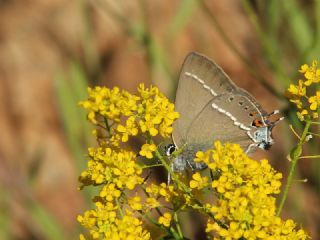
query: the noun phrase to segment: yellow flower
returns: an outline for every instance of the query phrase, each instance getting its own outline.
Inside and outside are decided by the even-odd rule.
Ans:
[[[157,199],[161,197],[164,198],[165,201],[169,203],[175,200],[172,199],[178,198],[181,196],[181,192],[180,192],[171,185],[167,185],[166,183],[161,183],[160,185],[152,184],[146,188],[146,192],[152,197],[155,199]]]
[[[159,224],[161,224],[165,226],[165,227],[169,227],[172,219],[172,215],[169,213],[167,212],[162,215],[164,216],[160,216],[158,220]]]
[[[203,159],[205,155],[211,152],[210,159],[205,160],[216,164],[211,165],[211,170],[219,172],[218,178],[212,182],[212,187],[216,192],[218,198],[215,204],[211,205],[210,210],[214,215],[216,219],[223,221],[224,228],[217,224],[208,221],[206,232],[213,232],[218,236],[228,239],[238,239],[242,237],[246,239],[268,239],[268,237],[273,236],[280,231],[279,235],[276,239],[289,235],[291,236],[283,239],[302,239],[306,236],[303,231],[301,237],[296,237],[298,233],[295,229],[295,226],[291,225],[286,232],[280,229],[281,225],[276,225],[277,221],[275,199],[273,195],[280,192],[282,174],[275,171],[268,162],[267,160],[262,160],[258,162],[251,159],[243,152],[239,145],[227,143],[223,145],[218,141],[214,143],[215,149],[202,153],[198,153],[197,156]],[[198,175],[194,174],[193,178],[199,179]]]
[[[127,210],[123,212],[120,219],[117,213],[118,208],[114,206],[110,201],[106,205],[102,202],[96,202],[96,209],[85,212],[84,216],[78,216],[78,222],[85,227],[90,230],[90,234],[93,239],[115,239],[150,240],[150,233],[143,228],[143,222],[138,218],[133,215],[133,213]]]
[[[314,60],[312,63],[312,65],[310,67],[303,65],[303,67],[300,72],[304,73],[306,80],[304,83],[306,86],[310,86],[313,83],[318,83],[320,80],[320,72],[318,68],[317,70],[317,61]]]
[[[159,191],[159,195],[165,198],[167,202],[170,202],[170,199],[177,194],[173,186],[168,185],[165,183],[161,183],[160,186]]]
[[[141,104],[139,104],[137,112],[141,118],[140,119],[139,124],[140,128],[143,133],[148,132],[151,136],[155,136],[159,134],[164,137],[168,137],[172,132],[172,125],[174,121],[179,117],[178,113],[174,111],[174,105],[161,93],[160,93],[158,89],[154,87],[150,87],[150,89],[146,88],[141,84],[138,89],[141,96]]]
[[[155,144],[144,144],[141,149],[139,153],[141,156],[145,156],[146,158],[151,159],[153,158],[153,152],[156,151],[157,148]]]
[[[290,102],[294,103],[299,110],[300,108],[300,110],[304,108],[302,107],[305,107],[301,99],[290,99]]]
[[[208,177],[202,177],[199,172],[196,173],[192,175],[193,180],[190,181],[190,187],[193,188],[202,189],[207,186],[208,186]]]
[[[89,111],[88,116],[89,121],[95,124],[101,120],[97,116],[101,116],[113,121],[119,122],[122,115],[127,116],[131,115],[136,109],[136,101],[140,99],[136,96],[132,95],[125,91],[120,91],[119,88],[115,87],[112,89],[98,86],[94,88],[88,88],[89,97],[87,101],[82,101],[78,104],[83,107]]]
[[[121,142],[127,142],[129,138],[129,136],[136,136],[138,133],[138,128],[136,126],[135,118],[132,116],[128,118],[126,122],[126,126],[121,125],[119,124],[117,128],[117,131],[122,134]]]
[[[127,142],[130,136],[138,136],[139,130],[143,133],[147,133],[152,137],[153,137],[159,134],[163,137],[169,137],[173,130],[172,127],[173,122],[179,117],[178,113],[174,111],[174,104],[170,103],[168,99],[155,87],[145,88],[143,84],[140,84],[138,88],[138,96],[130,94],[126,91],[120,91],[120,89],[116,87],[112,89],[102,87],[88,88],[88,100],[79,102],[79,105],[85,108],[88,112],[88,120],[99,128],[106,129],[105,133],[96,135],[99,140],[103,139],[106,145],[112,145],[119,148],[120,142]],[[125,121],[125,125],[121,124]],[[99,131],[96,128],[96,133]]]
[[[160,206],[160,204],[156,199],[152,197],[148,197],[146,200],[145,204],[147,208],[151,208],[149,209],[155,208]]]
[[[300,69],[299,72],[304,73],[308,71],[309,67],[307,64],[303,64]]]
[[[133,189],[136,185],[142,183],[144,179],[140,176],[142,172],[141,167],[135,162],[136,158],[136,154],[133,152],[122,150],[118,151],[110,148],[104,148],[100,147],[98,148],[90,148],[88,149],[90,159],[88,162],[88,168],[80,175],[79,181],[85,186],[95,183],[95,184],[108,183],[114,183],[117,189],[120,190],[125,187],[129,189]]]
[[[291,219],[284,221],[275,216],[276,208],[274,195],[279,193],[282,175],[274,170],[266,159],[258,162],[251,159],[245,155],[239,145],[214,143],[214,149],[197,153],[195,161],[207,163],[208,167],[214,174],[214,180],[210,183],[208,177],[202,175],[198,172],[194,173],[189,184],[191,189],[202,189],[208,186],[214,193],[214,201],[209,203],[202,203],[203,199],[196,199],[193,193],[183,181],[169,186],[165,183],[157,184],[150,184],[142,178],[142,168],[137,162],[137,153],[127,150],[126,142],[133,136],[141,135],[148,143],[142,145],[140,155],[150,159],[154,157],[154,153],[157,149],[156,144],[150,144],[153,136],[169,137],[173,130],[171,125],[180,115],[174,111],[174,105],[155,87],[146,88],[142,83],[138,89],[138,95],[133,95],[116,87],[112,89],[102,87],[88,88],[88,100],[79,102],[87,111],[89,121],[94,124],[97,147],[88,149],[88,159],[87,168],[81,173],[79,180],[83,186],[97,186],[100,192],[92,199],[95,204],[94,209],[86,211],[77,218],[81,225],[88,229],[88,238],[118,240],[122,239],[137,240],[147,240],[151,238],[150,233],[144,229],[144,224],[139,216],[154,216],[148,213],[153,210],[160,211],[164,209],[183,210],[192,209],[207,213],[215,218],[208,221],[206,232],[211,232],[215,239],[306,239],[308,235],[301,229],[297,229],[296,225]],[[316,114],[315,109],[319,108],[318,93],[313,98],[305,95],[310,92],[308,86],[320,80],[320,72],[315,61],[311,66],[303,66],[301,70],[305,76],[306,80],[300,80],[297,86],[293,85],[289,87],[288,92],[291,97],[290,101],[298,107],[302,117]],[[172,215],[166,212],[158,218],[159,224],[170,228],[172,221]],[[136,192],[146,192],[146,197],[142,199]],[[80,235],[80,239],[84,239],[84,235]]]
[[[159,191],[160,187],[156,184],[152,184],[148,186],[147,185],[146,191],[147,193],[155,197],[156,199],[159,195]]]
[[[150,89],[146,88],[145,87],[143,83],[140,83],[138,87],[138,91],[143,99],[147,99],[150,98],[155,95],[159,94],[159,92],[158,88],[151,86]]]
[[[200,151],[196,153],[196,158],[193,160],[196,162],[202,162],[206,164],[210,169],[215,169],[215,162],[211,162],[211,160],[210,162],[211,156],[213,152],[212,150],[209,150],[204,153]]]
[[[309,101],[310,104],[311,102],[310,109],[314,111],[318,109],[317,108],[320,106],[320,91],[317,91],[315,96],[311,96],[308,101]]]
[[[304,74],[305,79],[299,80],[298,85],[291,84],[286,92],[286,96],[289,98],[290,102],[294,103],[298,109],[297,114],[299,120],[303,121],[307,118],[318,118],[319,115],[317,111],[319,107],[320,103],[320,96],[319,89],[315,94],[313,90],[318,88],[314,85],[320,83],[320,69],[318,69],[318,65],[317,61],[313,61],[310,67],[306,64],[304,64],[299,71]],[[309,111],[306,109],[310,109]]]
[[[290,85],[287,91],[287,96],[292,99],[301,97],[306,95],[306,86],[304,84],[303,80],[299,80],[298,85],[290,84]]]
[[[134,210],[140,210],[142,209],[141,198],[138,196],[136,196],[128,200],[128,203],[130,207]]]
[[[157,124],[157,122],[159,122],[158,118],[151,118],[153,117],[149,114],[147,114],[144,116],[144,120],[139,121],[139,124],[142,132],[149,132],[151,136],[155,137],[158,133],[158,130],[156,129],[155,124]]]
[[[113,201],[114,198],[119,198],[121,194],[121,191],[117,189],[114,183],[110,183],[110,184],[105,185],[101,191],[100,194],[101,197],[106,199],[108,201]]]
[[[97,213],[93,210],[88,210],[90,211],[86,211],[83,216],[81,215],[80,214],[77,218],[77,221],[85,227],[87,228],[91,228],[95,226],[96,222]]]
[[[303,121],[305,117],[303,116],[308,115],[308,111],[305,109],[301,110],[303,111],[297,112],[297,114],[298,118],[302,121]]]

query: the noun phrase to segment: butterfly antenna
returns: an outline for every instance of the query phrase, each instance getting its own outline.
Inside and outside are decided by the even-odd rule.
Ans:
[[[280,117],[280,118],[276,120],[273,122],[272,121],[269,125],[271,130],[276,124],[277,124],[285,118],[286,117]]]
[[[277,114],[281,112],[279,110],[275,110],[266,115],[267,118]]]
[[[281,121],[284,120],[285,117],[281,117],[279,118],[273,122],[272,121],[272,125],[275,125]]]
[[[269,122],[269,118],[272,116],[277,114],[281,112],[279,110],[275,110],[271,112],[265,116],[265,119],[267,119],[269,123],[268,125],[272,128],[271,129],[277,124],[285,118],[283,117],[281,117],[276,120],[272,122]]]

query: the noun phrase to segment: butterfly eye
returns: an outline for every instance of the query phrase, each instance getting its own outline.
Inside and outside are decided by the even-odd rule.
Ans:
[[[175,145],[173,144],[169,144],[169,145],[165,147],[165,151],[167,156],[173,155],[172,154],[176,149]]]

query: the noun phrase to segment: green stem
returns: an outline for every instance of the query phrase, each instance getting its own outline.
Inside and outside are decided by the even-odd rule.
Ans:
[[[296,146],[297,147],[294,147],[290,153],[290,156],[292,161],[289,173],[285,187],[282,197],[280,201],[279,207],[277,212],[277,216],[280,216],[282,210],[284,206],[284,204],[287,198],[289,190],[292,184],[293,178],[293,177],[298,159],[299,159],[302,153],[302,147],[306,140],[311,123],[311,121],[309,120],[307,120],[301,138]]]
[[[155,164],[151,165],[146,165],[142,166],[142,169],[144,169],[156,167],[163,167],[163,164]]]
[[[301,156],[300,159],[309,159],[320,158],[320,155],[315,155],[311,156]]]
[[[311,132],[309,132],[307,133],[313,136],[320,137],[320,134],[318,134]]]
[[[123,219],[124,215],[122,209],[122,207],[117,197],[115,200],[119,210],[120,215]]]
[[[110,136],[111,132],[111,131],[108,120],[107,118],[104,118],[104,120],[106,127],[107,130]]]
[[[146,219],[150,222],[154,224],[156,226],[167,232],[168,234],[172,235],[173,238],[179,240],[181,239],[179,235],[177,233],[173,227],[167,228],[160,224],[152,218],[150,217],[146,214],[144,214],[140,211],[139,213]]]
[[[174,218],[176,225],[178,233],[181,239],[183,239],[183,235],[179,221],[177,212],[174,212]]]
[[[170,227],[169,230],[172,235],[174,238],[174,239],[179,240],[183,239],[183,237],[180,237],[178,233],[177,233],[173,227]]]

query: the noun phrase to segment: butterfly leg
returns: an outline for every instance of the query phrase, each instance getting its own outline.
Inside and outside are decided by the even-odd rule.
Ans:
[[[171,175],[169,171],[168,174],[167,184],[169,187],[171,180]],[[174,165],[172,162],[170,165],[171,170],[174,171]]]
[[[187,161],[186,159],[187,164],[188,164],[192,171],[193,173],[195,169],[194,168],[188,159]]]
[[[252,145],[256,144],[257,143],[255,139],[252,135],[250,131],[247,131],[247,134],[249,137],[253,142],[254,143],[250,144],[248,148]]]
[[[253,148],[254,148],[258,146],[257,143],[254,143],[250,144],[245,152],[246,154],[250,153],[252,147]]]
[[[253,142],[254,143],[251,143],[248,147],[245,152],[246,154],[250,153],[251,149],[258,146],[258,144],[255,139],[250,132],[251,131],[247,131],[247,134]]]

